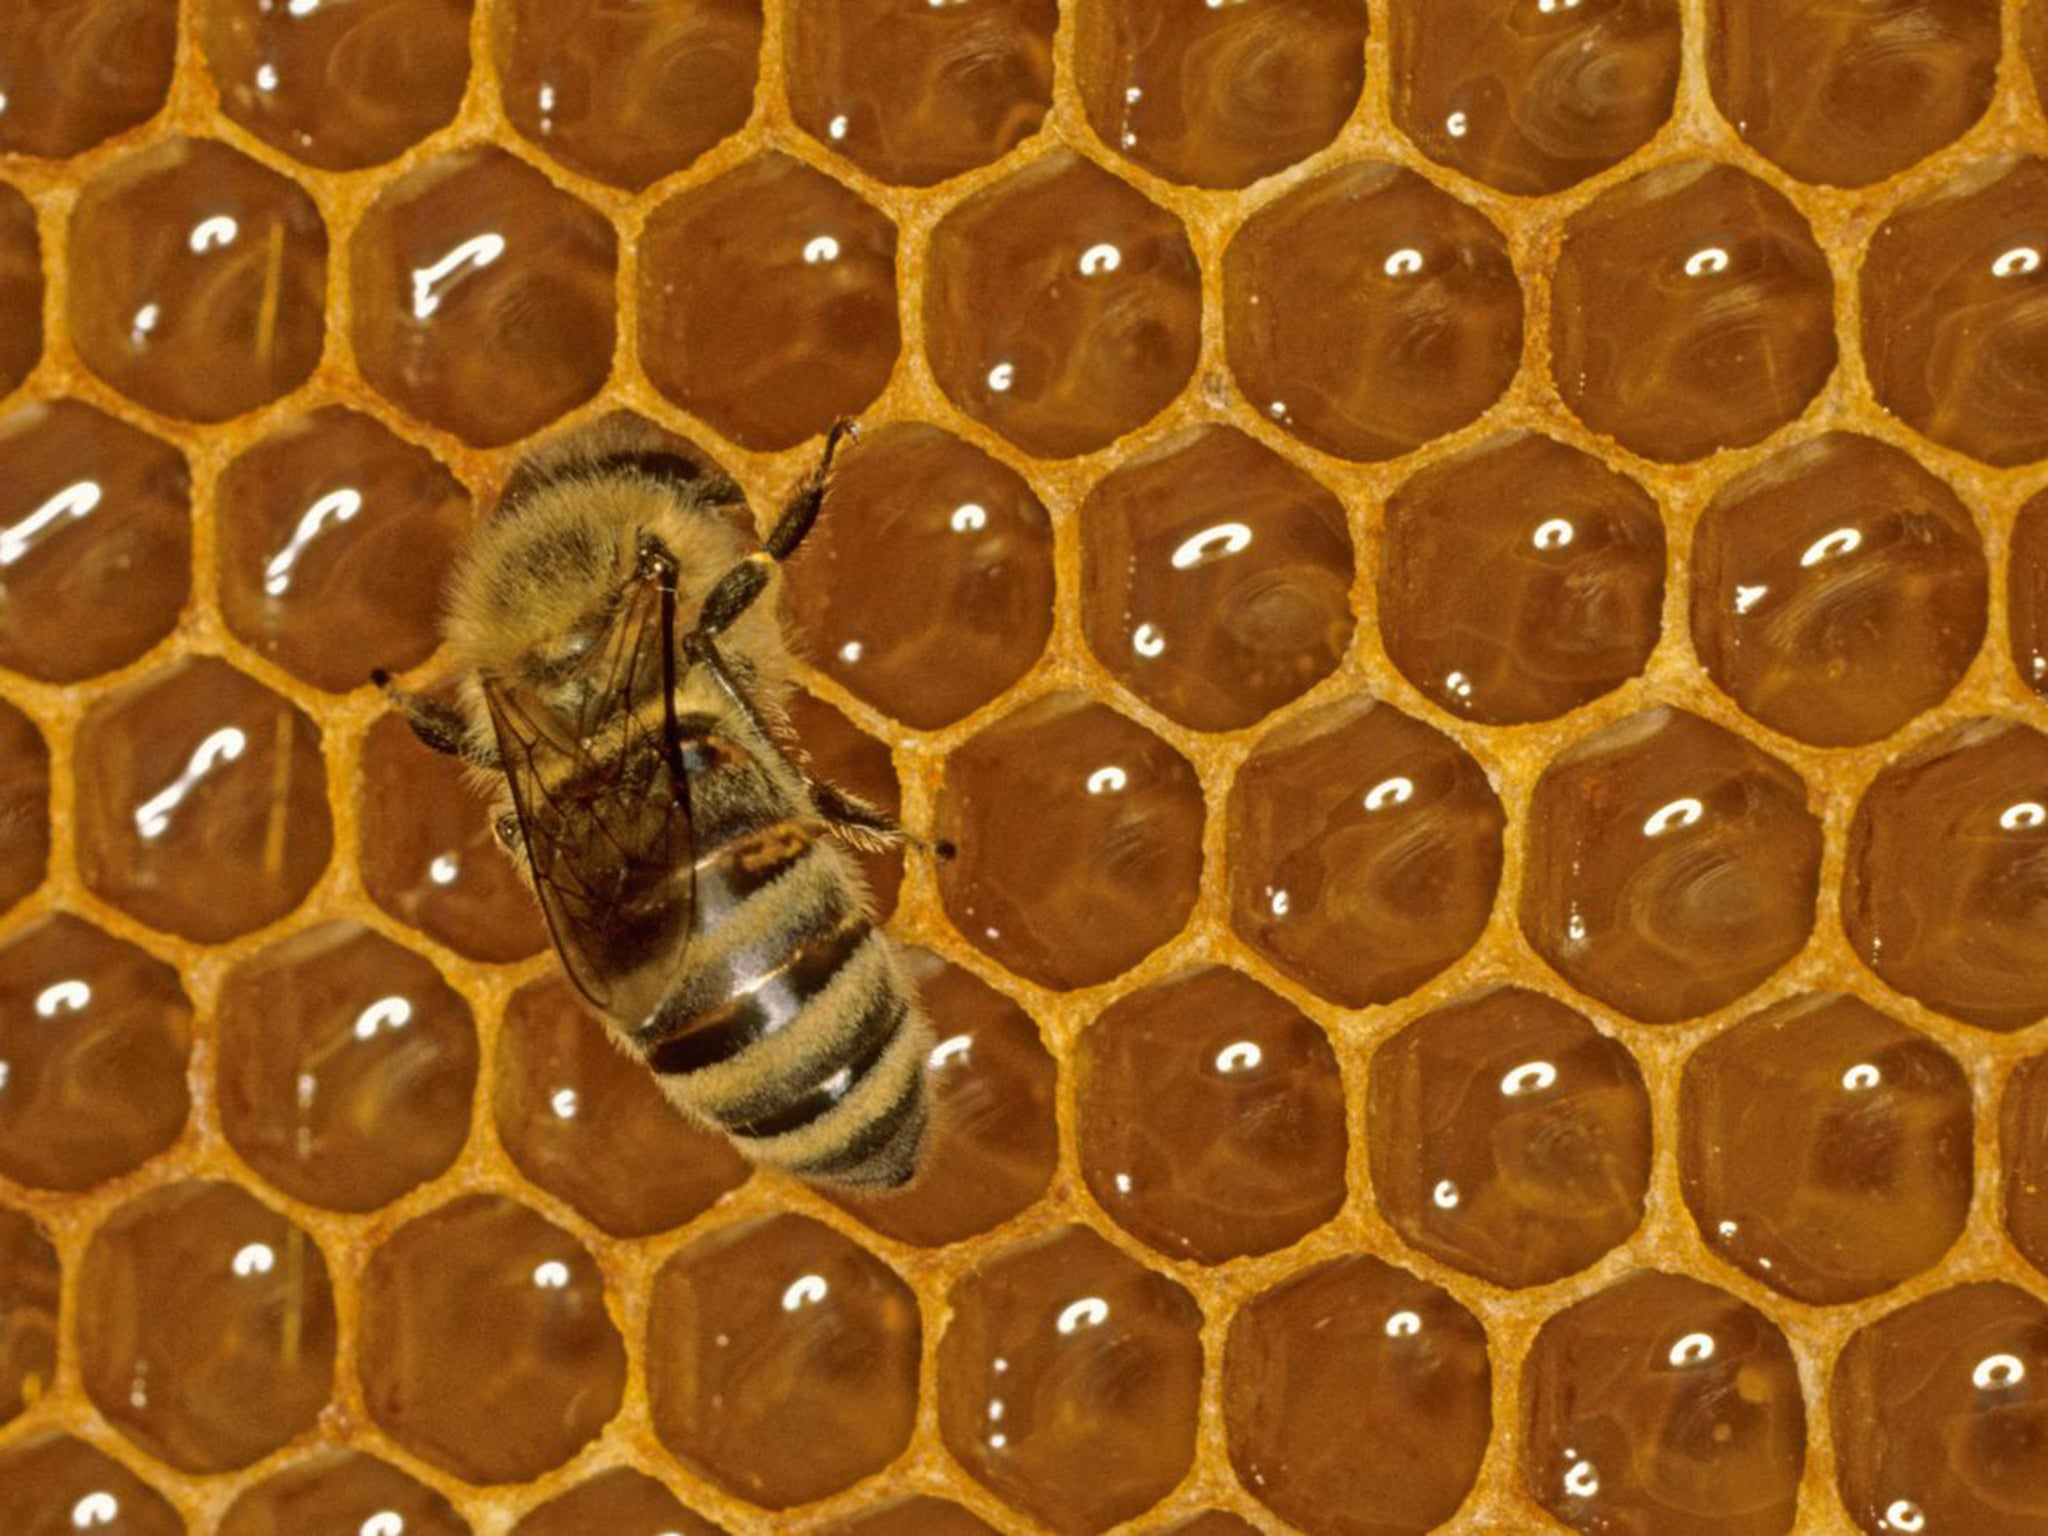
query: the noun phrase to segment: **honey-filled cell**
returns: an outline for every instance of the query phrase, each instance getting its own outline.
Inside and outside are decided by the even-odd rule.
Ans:
[[[45,1430],[17,1439],[0,1450],[0,1520],[11,1536],[72,1536],[95,1525],[105,1527],[109,1536],[187,1536],[188,1527],[176,1507],[164,1495],[115,1458],[81,1440],[55,1430]]]
[[[178,0],[14,0],[0,16],[0,95],[7,105],[0,117],[0,154],[60,158],[75,155],[154,116],[165,102],[171,85],[178,40]]]
[[[297,907],[326,867],[334,841],[319,730],[299,707],[216,657],[188,656],[98,701],[80,727],[77,745],[77,833],[81,871],[88,889],[153,926],[201,942],[219,942],[271,922]]]
[[[51,782],[49,750],[34,720],[0,698],[0,914],[5,912],[41,885],[48,867],[51,838],[50,800]]]
[[[472,512],[467,491],[431,453],[398,437],[371,417],[340,407],[328,407],[280,425],[237,457],[223,472],[215,493],[220,532],[215,549],[221,608],[230,627],[248,644],[319,688],[344,693],[366,684],[374,667],[403,672],[425,660],[435,648],[442,586]]]
[[[58,1314],[61,1273],[57,1251],[26,1213],[0,1207],[0,1426],[10,1422],[53,1390],[58,1356]]]
[[[770,154],[675,195],[650,214],[639,247],[639,346],[648,375],[664,395],[750,449],[789,448],[864,410],[889,380],[900,346],[896,285],[897,228],[890,219],[847,187],[787,156]]]
[[[1076,65],[1082,101],[1097,138],[1139,165],[1171,180],[1215,188],[1240,188],[1306,158],[1330,143],[1351,115],[1365,83],[1367,8],[1360,0],[1261,0],[1261,4],[1186,7],[1169,0],[1086,0],[1074,10]]]
[[[223,143],[174,137],[116,161],[85,187],[71,213],[66,318],[72,343],[91,370],[132,400],[163,414],[203,423],[221,422],[286,394],[308,378],[324,352],[328,237],[319,209],[304,188]]]
[[[762,0],[671,0],[624,4],[609,0],[508,0],[494,8],[492,45],[504,110],[514,129],[572,171],[634,191],[688,165],[746,122],[753,104],[762,34]]]
[[[219,1109],[229,1144],[274,1187],[317,1205],[354,1212],[377,1209],[449,1166],[467,1138],[478,1057],[470,1008],[427,961],[354,922],[320,924],[244,960],[228,975],[218,1003]]]
[[[925,187],[994,160],[1038,130],[1051,103],[1056,0],[980,0],[973,4],[908,4],[901,0],[790,0],[785,19],[785,73],[794,120],[822,143],[882,181]]]
[[[218,1528],[218,1536],[291,1536],[295,1533],[331,1530],[351,1536],[471,1536],[471,1528],[444,1496],[377,1458],[360,1452],[329,1449],[290,1464],[243,1491],[229,1507]]]
[[[186,604],[192,584],[190,475],[184,454],[167,442],[76,400],[28,401],[0,420],[0,568],[5,572],[4,601],[0,601],[0,665],[58,684],[76,682],[134,661],[171,632]]]
[[[868,432],[836,459],[820,519],[786,568],[783,601],[793,638],[818,668],[867,703],[917,729],[938,729],[970,713],[1021,679],[1039,658],[1053,627],[1053,530],[1046,510],[1025,478],[987,453],[932,425],[900,421]]]
[[[454,119],[468,80],[471,0],[346,0],[342,3],[277,5],[274,0],[199,0],[198,37],[225,115],[270,145],[308,164],[330,170],[352,170],[388,160]]]

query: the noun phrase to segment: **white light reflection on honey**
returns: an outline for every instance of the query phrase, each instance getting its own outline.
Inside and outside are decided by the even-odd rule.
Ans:
[[[839,242],[831,235],[820,235],[807,242],[803,248],[803,259],[806,264],[812,265],[827,264],[836,260],[842,251]]]
[[[1132,635],[1132,649],[1138,655],[1147,658],[1156,658],[1166,650],[1166,642],[1158,626],[1148,621],[1137,626]]]
[[[1413,798],[1415,788],[1411,779],[1398,775],[1387,778],[1376,784],[1365,793],[1362,803],[1367,813],[1375,813],[1387,808],[1404,804]]]
[[[377,1000],[366,1007],[357,1015],[352,1027],[353,1037],[360,1042],[367,1042],[381,1033],[395,1032],[405,1027],[412,1019],[414,1012],[411,1002],[403,996],[391,995]]]
[[[1433,1187],[1431,1195],[1432,1204],[1438,1209],[1447,1211],[1457,1208],[1461,1201],[1461,1194],[1454,1182],[1449,1180],[1441,1180]]]
[[[1411,1310],[1401,1310],[1390,1315],[1383,1328],[1388,1337],[1413,1337],[1422,1331],[1422,1321],[1418,1313]]]
[[[552,1112],[558,1119],[573,1120],[578,1114],[580,1103],[579,1095],[573,1087],[557,1088],[551,1095],[549,1101]]]
[[[928,1068],[935,1071],[955,1060],[968,1060],[971,1050],[971,1037],[965,1034],[957,1034],[938,1043],[928,1055]]]
[[[1390,254],[1383,263],[1383,272],[1390,277],[1402,277],[1416,275],[1424,269],[1424,259],[1420,251],[1411,247],[1404,247]]]
[[[355,488],[343,487],[332,491],[314,501],[300,518],[289,541],[267,564],[264,583],[265,592],[273,597],[282,596],[290,587],[294,567],[308,545],[330,526],[350,522],[363,507],[363,497]]]
[[[2001,278],[2029,275],[2039,270],[2042,264],[2042,256],[2038,249],[2030,246],[2018,246],[2005,251],[1991,262],[1991,271],[1994,277]]]
[[[1262,1049],[1257,1043],[1249,1040],[1241,1040],[1226,1046],[1220,1050],[1214,1059],[1216,1070],[1227,1074],[1249,1071],[1258,1067],[1263,1059]]]
[[[203,254],[211,250],[222,249],[232,244],[239,234],[239,224],[232,216],[221,214],[204,219],[192,229],[188,238],[189,249],[195,254]]]
[[[1834,530],[1811,543],[1800,557],[1801,568],[1811,568],[1826,561],[1848,555],[1860,547],[1863,537],[1861,531],[1852,527],[1842,527]]]
[[[431,860],[428,870],[428,877],[431,883],[438,886],[446,886],[454,883],[459,873],[460,861],[454,853],[444,853]]]
[[[1540,523],[1533,533],[1531,539],[1532,545],[1539,550],[1550,551],[1564,548],[1570,545],[1575,537],[1575,527],[1569,520],[1562,517],[1552,517]]]
[[[1866,1092],[1878,1086],[1882,1080],[1881,1070],[1875,1065],[1870,1063],[1860,1063],[1847,1068],[1840,1081],[1845,1090],[1853,1092]]]
[[[1652,813],[1643,823],[1643,835],[1648,838],[1656,838],[1693,825],[1702,819],[1706,811],[1703,803],[1695,797],[1683,797],[1666,804]]]
[[[986,509],[978,503],[964,503],[954,509],[948,522],[954,532],[959,533],[978,531],[986,527],[988,520]]]
[[[231,1269],[236,1276],[243,1278],[253,1278],[271,1273],[275,1269],[276,1257],[275,1250],[263,1242],[253,1242],[244,1246],[235,1253],[231,1261]]]
[[[1730,257],[1725,249],[1718,247],[1705,247],[1691,254],[1684,262],[1683,269],[1688,277],[1717,275],[1726,271],[1730,265]]]
[[[1673,1344],[1667,1355],[1667,1359],[1672,1366],[1681,1368],[1703,1363],[1712,1358],[1716,1352],[1717,1346],[1712,1336],[1703,1332],[1693,1332],[1685,1335]]]
[[[1536,1060],[1521,1064],[1504,1074],[1500,1082],[1500,1092],[1506,1097],[1522,1097],[1545,1091],[1555,1085],[1558,1077],[1557,1069],[1549,1061]]]
[[[1102,242],[1093,245],[1083,252],[1078,262],[1078,270],[1084,276],[1104,275],[1115,271],[1121,266],[1121,253],[1119,248],[1112,243]]]
[[[60,1012],[79,1012],[84,1010],[91,1001],[92,989],[83,979],[69,978],[46,986],[38,994],[33,1005],[35,1013],[43,1019],[52,1019]]]
[[[1880,1521],[1880,1529],[1904,1533],[1904,1536],[1915,1536],[1926,1529],[1926,1516],[1918,1505],[1909,1500],[1895,1500],[1887,1506]]]
[[[2022,801],[2008,807],[2000,814],[1999,823],[2001,829],[2009,832],[2031,830],[2039,827],[2048,821],[2048,808],[2036,801]]]
[[[374,1513],[367,1517],[359,1528],[357,1536],[404,1536],[406,1524],[401,1514],[394,1510],[385,1509]]]
[[[829,1288],[825,1278],[816,1274],[806,1274],[791,1282],[785,1289],[781,1298],[781,1308],[787,1313],[793,1313],[804,1307],[821,1303],[827,1295]]]
[[[120,1503],[114,1495],[103,1490],[95,1490],[79,1498],[72,1507],[70,1514],[71,1525],[78,1530],[86,1530],[113,1525],[120,1518]]]
[[[1090,1296],[1073,1302],[1062,1310],[1056,1320],[1056,1330],[1063,1335],[1071,1335],[1080,1329],[1100,1326],[1107,1319],[1110,1309],[1104,1298]]]
[[[1599,1492],[1600,1484],[1596,1467],[1589,1461],[1575,1456],[1568,1450],[1565,1455],[1572,1460],[1563,1479],[1564,1488],[1568,1496],[1581,1499],[1594,1497]]]
[[[532,1282],[537,1288],[547,1290],[561,1290],[569,1286],[570,1272],[566,1264],[558,1260],[548,1260],[538,1264],[532,1273]]]
[[[1175,570],[1187,570],[1244,552],[1253,540],[1252,530],[1242,522],[1226,522],[1209,527],[1185,539],[1170,556],[1170,564]]]
[[[65,487],[47,499],[18,523],[0,530],[0,567],[12,566],[25,556],[45,529],[63,518],[83,518],[99,506],[103,497],[102,487],[96,481],[82,480]]]
[[[2024,1363],[2015,1355],[2008,1353],[1997,1353],[1980,1360],[1973,1369],[1971,1378],[1974,1386],[1981,1390],[2003,1390],[2018,1386],[2023,1382],[2027,1374]]]
[[[412,311],[415,319],[425,321],[436,313],[450,290],[465,277],[488,267],[500,259],[507,248],[507,241],[497,232],[485,232],[460,243],[431,265],[412,271]]]
[[[1111,765],[1097,769],[1086,779],[1086,791],[1091,795],[1122,792],[1128,785],[1129,777],[1125,770],[1119,766]]]
[[[138,833],[145,840],[153,840],[163,835],[171,826],[171,814],[196,784],[222,764],[238,759],[247,747],[247,736],[236,727],[223,727],[206,737],[194,751],[182,773],[169,785],[136,808],[134,818]]]
[[[1015,364],[1003,360],[990,369],[986,380],[988,388],[995,393],[1004,393],[1010,390],[1014,382],[1015,374]]]

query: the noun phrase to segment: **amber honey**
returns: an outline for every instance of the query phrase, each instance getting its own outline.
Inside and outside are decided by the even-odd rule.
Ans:
[[[2048,1526],[2048,364],[2048,10],[2030,0],[15,0],[0,8],[0,1531],[380,1536],[1009,1531],[2029,1535]],[[582,1011],[460,771],[420,746],[365,681],[379,665],[435,686],[436,602],[453,550],[529,442],[630,410],[773,506],[841,415],[865,425],[778,600],[803,656],[797,724],[824,773],[960,845],[954,863],[869,855],[867,874],[939,1030],[930,1174],[902,1196],[839,1196],[760,1173],[680,1119]]]

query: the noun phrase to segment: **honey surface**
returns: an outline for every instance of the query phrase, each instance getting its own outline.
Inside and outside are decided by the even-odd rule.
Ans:
[[[2048,1525],[2048,0],[8,0],[0,9],[0,1530],[11,1536],[512,1536],[1006,1532],[2034,1536]],[[869,854],[867,875],[938,1029],[929,1173],[900,1196],[836,1194],[758,1172],[676,1115],[581,1009],[461,770],[420,746],[366,681],[380,665],[434,689],[438,592],[462,536],[531,443],[625,410],[773,510],[842,415],[864,424],[776,597],[801,657],[797,724],[823,773],[960,847],[953,863]]]

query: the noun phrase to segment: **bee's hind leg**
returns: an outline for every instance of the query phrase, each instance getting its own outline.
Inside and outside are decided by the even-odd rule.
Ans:
[[[812,774],[806,765],[798,765],[821,817],[856,847],[880,849],[892,846],[909,846],[941,862],[952,860],[957,850],[949,840],[930,841],[910,832],[888,813]]]
[[[386,670],[380,668],[372,671],[371,680],[399,711],[414,734],[424,745],[441,754],[461,757],[477,766],[498,770],[502,766],[495,749],[478,753],[471,743],[467,723],[459,710],[444,702],[397,687]]]

